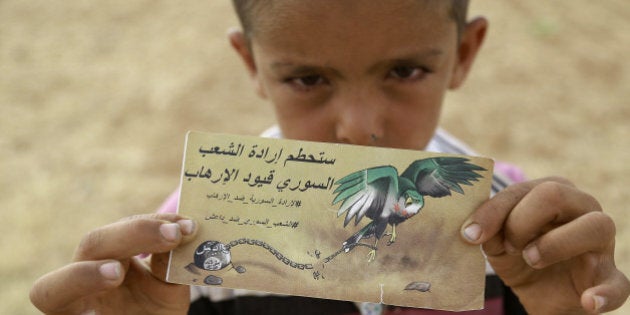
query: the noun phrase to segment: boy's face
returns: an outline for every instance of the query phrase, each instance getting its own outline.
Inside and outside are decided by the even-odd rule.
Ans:
[[[242,36],[232,37],[232,44],[244,58],[262,96],[270,99],[274,106],[279,125],[285,137],[294,139],[413,149],[422,149],[427,145],[437,126],[445,90],[460,84],[468,69],[459,57],[456,24],[449,14],[449,1],[436,0],[432,1],[407,0],[367,1],[356,2],[332,0],[307,1],[286,0],[273,1],[273,5],[264,4],[253,22],[254,29],[249,52]]]

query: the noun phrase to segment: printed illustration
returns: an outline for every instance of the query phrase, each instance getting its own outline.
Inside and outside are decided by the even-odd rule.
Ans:
[[[357,171],[339,180],[336,184],[340,185],[335,191],[337,195],[332,204],[342,203],[337,216],[347,213],[343,224],[345,228],[353,219],[356,226],[365,217],[373,220],[341,244],[346,253],[357,246],[361,240],[375,238],[374,244],[368,255],[368,262],[375,259],[378,242],[385,233],[388,224],[392,228],[387,245],[393,244],[397,239],[396,226],[404,222],[420,212],[425,203],[424,196],[437,197],[450,196],[452,191],[464,194],[461,184],[470,185],[482,176],[474,171],[485,171],[485,169],[470,163],[465,158],[451,157],[438,157],[414,161],[400,176],[394,166],[383,166]]]

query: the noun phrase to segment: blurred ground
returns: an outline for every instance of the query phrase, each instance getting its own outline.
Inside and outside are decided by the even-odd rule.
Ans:
[[[236,24],[228,1],[162,1],[134,0],[88,1],[0,0],[0,219],[4,224],[0,246],[0,314],[36,314],[28,299],[28,288],[37,277],[68,262],[81,236],[89,230],[133,213],[152,212],[167,194],[177,186],[185,131],[189,129],[227,133],[256,134],[274,122],[270,107],[256,98],[241,65],[226,44],[225,29]],[[630,225],[626,212],[630,182],[630,66],[627,60],[630,46],[630,2],[623,0],[594,1],[566,0],[543,3],[515,1],[474,1],[473,12],[486,14],[492,25],[483,51],[465,88],[448,96],[443,125],[484,154],[521,165],[532,178],[555,173],[566,176],[596,196],[618,224],[617,262],[622,270],[630,275]],[[629,305],[612,314],[630,314]]]

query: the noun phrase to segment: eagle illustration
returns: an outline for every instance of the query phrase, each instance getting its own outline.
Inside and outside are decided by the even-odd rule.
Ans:
[[[374,245],[368,255],[368,261],[374,261],[378,242],[383,235],[391,235],[387,245],[394,243],[396,239],[396,226],[417,214],[424,206],[424,196],[437,197],[450,196],[452,191],[464,194],[461,184],[470,185],[481,177],[478,171],[486,171],[482,167],[469,163],[468,159],[460,157],[435,157],[417,160],[410,164],[400,177],[396,168],[390,165],[365,169],[350,174],[338,180],[335,184],[339,185],[332,194],[337,194],[332,204],[342,203],[337,214],[338,218],[345,212],[344,227],[354,218],[355,226],[365,217],[373,220],[341,244],[343,251],[348,252],[358,245],[363,245],[360,240],[375,237]],[[385,232],[388,225],[392,226],[391,234]]]

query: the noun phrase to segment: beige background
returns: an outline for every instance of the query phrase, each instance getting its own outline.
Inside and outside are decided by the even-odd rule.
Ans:
[[[236,24],[228,1],[159,1],[137,0],[86,1],[0,0],[0,219],[3,224],[0,242],[0,314],[36,314],[26,296],[31,283],[40,275],[67,262],[82,235],[93,228],[135,213],[152,212],[177,184],[184,136],[187,129],[246,134],[256,134],[274,121],[269,105],[256,99],[241,65],[225,42],[225,29]],[[444,126],[485,154],[520,165],[532,178],[550,174],[563,174],[597,197],[618,225],[617,260],[620,268],[630,275],[630,231],[626,205],[630,174],[630,139],[630,71],[627,59],[630,42],[630,2],[623,0],[594,1],[582,0],[548,2],[474,1],[473,10],[490,17],[491,25],[487,43],[465,88],[447,97]],[[628,304],[614,314],[630,313]]]

